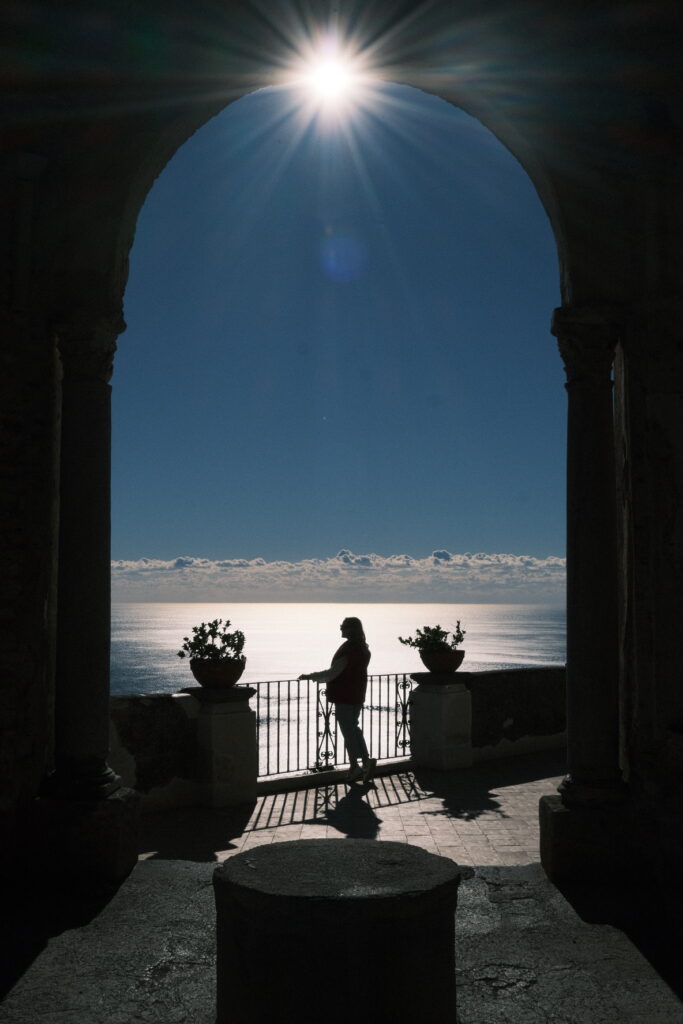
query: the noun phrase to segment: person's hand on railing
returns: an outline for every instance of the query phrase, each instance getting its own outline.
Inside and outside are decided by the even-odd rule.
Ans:
[[[300,680],[319,681],[324,682],[330,682],[336,678],[344,669],[349,661],[346,657],[341,657],[333,662],[330,668],[315,672],[301,674],[298,678]]]

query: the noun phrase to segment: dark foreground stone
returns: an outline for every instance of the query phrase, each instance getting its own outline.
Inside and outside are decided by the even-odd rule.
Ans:
[[[272,1021],[274,1006],[279,1020],[345,1022],[355,1019],[383,1021],[416,1019],[423,1024],[435,1024],[455,1019],[455,913],[459,880],[473,873],[450,860],[403,843],[350,839],[313,839],[266,845],[232,857],[213,873],[217,913],[217,1024],[259,1024]]]

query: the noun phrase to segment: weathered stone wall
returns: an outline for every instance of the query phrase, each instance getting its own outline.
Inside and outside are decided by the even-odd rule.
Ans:
[[[202,749],[199,724],[202,706],[190,693],[113,696],[110,701],[110,745],[109,764],[122,778],[125,786],[137,789],[141,795],[143,811],[202,803],[205,797],[204,774],[206,751]],[[472,694],[472,754],[474,760],[509,756],[563,744],[565,735],[565,669],[551,667],[457,674],[457,681],[465,684]],[[215,750],[217,757],[242,756],[237,732],[233,750]]]
[[[683,630],[681,626],[681,589],[683,578],[683,333],[678,305],[641,311],[630,325],[618,366],[618,379],[625,413],[619,423],[618,451],[620,472],[622,562],[621,589],[622,619],[622,710],[623,752],[628,781],[637,798],[649,801],[655,789],[670,796],[680,793],[683,782],[683,692],[680,667],[683,662]]]
[[[109,764],[122,778],[124,785],[137,789],[141,793],[143,810],[168,806],[182,806],[197,802],[198,747],[197,720],[199,709],[197,702],[188,694],[154,694],[147,696],[112,697],[110,704],[110,745]]]
[[[521,669],[500,670],[478,673],[458,673],[458,680],[465,683],[471,694],[472,708],[472,746],[474,760],[505,756],[550,746],[563,745],[566,726],[566,692],[564,667],[541,667]]]
[[[140,793],[142,811],[197,804],[220,806],[251,802],[256,796],[258,761],[256,716],[248,703],[255,690],[245,687],[235,688],[216,701],[214,693],[193,686],[194,693],[158,694],[112,698],[110,702],[110,743],[109,764],[122,778],[125,786],[134,788]]]

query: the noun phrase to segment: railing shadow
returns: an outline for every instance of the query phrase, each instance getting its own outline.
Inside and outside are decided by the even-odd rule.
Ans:
[[[262,796],[254,803],[232,808],[191,807],[153,813],[142,818],[140,832],[140,858],[145,859],[175,859],[203,862],[217,862],[217,853],[233,850],[239,845],[236,841],[247,833],[262,834],[284,826],[329,825],[341,834],[357,838],[376,838],[382,818],[377,813],[381,808],[422,800],[426,795],[409,770],[397,773],[377,778],[370,787],[340,783],[329,784],[309,789],[284,792]]]
[[[373,838],[378,834],[382,809],[439,798],[443,804],[439,810],[425,810],[417,813],[449,816],[463,820],[473,820],[483,814],[493,812],[505,816],[495,792],[499,789],[562,775],[565,768],[564,750],[543,752],[483,763],[470,768],[448,772],[409,768],[377,777],[371,787],[350,786],[340,781],[315,787],[260,796],[255,803],[232,808],[184,808],[142,816],[140,849],[143,859],[181,859],[204,862],[217,862],[218,853],[237,849],[245,833],[264,834],[286,826],[330,826],[344,836]]]

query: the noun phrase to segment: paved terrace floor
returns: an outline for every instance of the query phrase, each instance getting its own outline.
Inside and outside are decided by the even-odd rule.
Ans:
[[[683,1024],[680,934],[662,927],[660,894],[635,883],[631,889],[576,887],[565,895],[547,881],[538,861],[538,798],[554,791],[563,771],[562,754],[551,752],[494,762],[450,773],[404,770],[377,779],[372,789],[338,783],[312,789],[260,796],[253,807],[233,809],[188,809],[149,815],[142,824],[139,865],[114,895],[87,903],[69,900],[67,891],[51,888],[51,901],[42,892],[32,905],[25,898],[12,922],[14,962],[8,961],[11,988],[0,1009],[1,1024],[143,1024],[213,1024],[215,1019],[214,914],[211,877],[214,864],[256,845],[314,837],[356,837],[407,842],[474,867],[474,878],[461,883],[456,920],[458,1024]],[[305,967],[302,963],[302,1021],[325,1019],[324,1006],[309,1017],[305,1008]],[[415,978],[428,999],[428,979]]]

